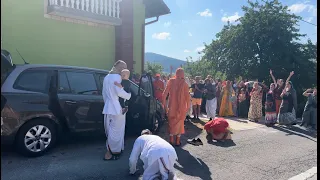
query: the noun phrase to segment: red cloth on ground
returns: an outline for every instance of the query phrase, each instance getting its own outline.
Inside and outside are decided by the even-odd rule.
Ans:
[[[223,118],[215,118],[215,119],[208,122],[204,125],[204,129],[207,131],[208,131],[212,130],[214,134],[218,135],[218,134],[227,132],[227,129],[229,126],[228,122]]]

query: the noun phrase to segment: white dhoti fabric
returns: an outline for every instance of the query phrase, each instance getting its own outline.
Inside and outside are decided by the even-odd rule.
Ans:
[[[190,106],[188,111],[187,112],[187,116],[191,116],[193,111],[192,104],[192,99],[190,96]]]
[[[116,153],[121,152],[121,150],[124,150],[124,145],[125,125],[126,121],[125,119],[126,115],[113,115],[107,114],[109,115],[104,115],[104,123],[105,133],[107,138],[106,143],[106,145],[107,149],[109,145],[109,147],[111,152],[115,152]]]
[[[150,165],[144,165],[144,171],[142,179],[145,180],[152,180],[156,178],[158,178],[162,180],[168,180],[169,173],[168,170],[173,173],[174,173],[174,164],[175,160],[173,161],[168,157],[166,158],[162,158],[166,167],[166,169],[164,166],[161,160],[162,159],[159,159],[155,161]],[[177,179],[175,175],[174,178],[175,180]]]
[[[216,115],[217,103],[217,99],[215,98],[211,100],[206,100],[206,109],[207,117],[210,118],[214,119]]]

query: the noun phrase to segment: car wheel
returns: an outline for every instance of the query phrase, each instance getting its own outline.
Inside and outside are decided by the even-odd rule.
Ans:
[[[53,123],[46,119],[34,119],[36,120],[32,120],[21,127],[17,135],[16,142],[16,146],[18,151],[23,155],[31,157],[35,157],[40,156],[47,152],[55,143],[57,138],[57,133],[55,125]]]

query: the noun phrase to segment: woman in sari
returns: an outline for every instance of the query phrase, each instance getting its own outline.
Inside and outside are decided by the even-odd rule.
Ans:
[[[219,116],[221,117],[234,116],[233,112],[231,99],[233,91],[230,81],[227,81],[225,86],[223,86],[221,94],[222,94],[221,104],[220,105]]]
[[[276,107],[274,95],[274,90],[276,86],[276,84],[275,83],[271,83],[270,88],[266,95],[265,110],[265,125],[268,126],[272,126],[276,123],[277,119]]]
[[[312,89],[308,89],[302,94],[308,98],[308,99],[306,103],[302,117],[302,123],[299,125],[302,126],[310,127],[314,130],[317,130],[317,90],[315,87],[312,91]]]
[[[285,84],[290,81],[291,78],[294,73],[294,71],[290,72],[290,74],[285,83],[284,83],[283,79],[278,79],[276,82],[276,80],[271,69],[270,70],[270,74],[274,83],[276,84],[276,86],[274,90],[274,95],[276,106],[276,111],[277,115],[279,114],[280,104],[281,106],[282,98],[280,96],[282,92],[285,87]]]
[[[185,81],[184,76],[184,72],[182,68],[177,68],[175,77],[170,79],[168,82],[163,94],[163,104],[167,103],[166,97],[168,96],[168,108],[166,108],[167,116],[168,114],[168,119],[170,139],[170,143],[173,145],[177,145],[177,146],[181,145],[180,138],[181,134],[184,134],[184,122],[186,115],[187,111],[189,110],[190,104],[189,86],[188,85]],[[176,141],[174,141],[174,136],[176,136]]]
[[[250,93],[250,105],[249,109],[248,118],[251,122],[252,121],[258,122],[259,120],[262,116],[262,97],[263,93],[262,89],[259,85],[258,82],[254,82],[252,91]]]
[[[285,87],[280,96],[282,99],[282,100],[279,111],[278,118],[278,123],[281,125],[295,125],[296,123],[296,117],[294,111],[293,113],[293,109],[297,110],[297,105],[296,92],[291,81],[287,82]]]

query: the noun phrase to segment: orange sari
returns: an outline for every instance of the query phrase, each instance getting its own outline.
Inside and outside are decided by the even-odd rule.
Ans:
[[[176,72],[176,76],[168,81],[167,85],[162,96],[163,98],[163,104],[166,104],[166,98],[169,94],[168,101],[169,101],[168,106],[167,113],[168,117],[169,129],[169,133],[173,135],[177,135],[184,134],[185,130],[184,129],[184,121],[186,117],[186,114],[190,106],[190,102],[189,87],[184,78],[184,72],[182,68],[178,68]]]

